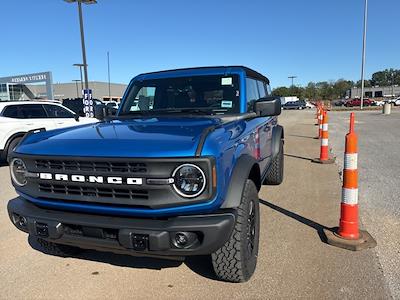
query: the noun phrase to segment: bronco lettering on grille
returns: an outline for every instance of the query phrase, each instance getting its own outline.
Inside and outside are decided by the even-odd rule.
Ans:
[[[115,176],[106,177],[104,176],[90,176],[75,174],[71,175],[65,174],[39,173],[39,174],[39,178],[45,180],[67,181],[76,182],[102,183],[115,184],[119,185],[123,184],[130,185],[143,185],[143,178],[126,178]]]

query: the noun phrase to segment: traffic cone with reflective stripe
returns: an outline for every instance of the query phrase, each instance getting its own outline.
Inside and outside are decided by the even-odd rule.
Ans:
[[[325,164],[331,164],[335,162],[335,158],[329,158],[329,144],[328,140],[329,136],[328,129],[328,113],[324,110],[322,114],[323,117],[322,122],[320,127],[321,129],[320,157],[312,160],[314,162]]]
[[[351,113],[350,118],[350,129],[345,138],[345,152],[344,157],[343,180],[342,192],[341,213],[340,224],[338,233],[341,237],[349,239],[359,239],[358,218],[358,174],[357,165],[358,151],[357,146],[358,142],[358,138],[354,130],[354,113]]]
[[[314,138],[316,139],[320,139],[322,136],[322,127],[323,115],[324,111],[322,107],[319,107],[318,112],[317,124],[318,126],[318,133],[317,137]]]
[[[358,215],[358,173],[357,169],[358,153],[357,145],[358,143],[358,139],[357,135],[354,131],[354,113],[351,113],[350,118],[350,129],[345,139],[345,150],[343,176],[342,195],[339,227],[333,230],[324,230],[329,244],[339,247],[355,251],[374,247],[376,246],[376,242],[368,232],[359,230]]]
[[[319,118],[320,112],[320,108],[318,102],[316,105],[316,115],[315,117],[316,121],[315,125],[318,126],[319,126],[319,124],[320,116]]]

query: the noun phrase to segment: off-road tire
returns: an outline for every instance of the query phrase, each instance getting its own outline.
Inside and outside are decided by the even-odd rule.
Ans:
[[[283,182],[284,172],[284,157],[283,140],[280,141],[279,151],[277,155],[273,158],[265,179],[264,184],[269,185],[278,185],[282,183]]]
[[[45,240],[41,238],[37,238],[37,242],[41,247],[44,253],[57,256],[63,256],[63,257],[76,255],[80,253],[85,250],[80,248],[66,245],[58,244],[51,242]]]
[[[230,282],[244,282],[249,280],[253,274],[255,270],[257,262],[259,243],[260,217],[259,214],[259,201],[257,189],[253,181],[247,179],[244,189],[240,205],[237,209],[237,216],[236,223],[230,238],[223,246],[211,255],[213,267],[218,279]],[[254,226],[250,226],[250,221],[251,209],[254,213]],[[248,242],[253,235],[253,248]]]
[[[11,155],[13,151],[21,140],[23,138],[21,137],[17,137],[13,139],[10,143],[7,150],[6,159],[9,164],[10,162]]]

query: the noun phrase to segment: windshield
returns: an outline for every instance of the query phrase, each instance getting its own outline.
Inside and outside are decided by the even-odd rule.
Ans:
[[[238,75],[231,75],[227,76],[219,75],[213,75],[211,76],[198,76],[171,78],[137,81],[130,89],[119,114],[121,115],[159,113],[178,113],[187,112],[209,114],[231,114],[240,112],[239,87],[239,82]]]

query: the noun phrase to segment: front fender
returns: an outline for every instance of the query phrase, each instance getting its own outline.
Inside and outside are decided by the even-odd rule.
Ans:
[[[245,154],[238,159],[236,164],[233,170],[228,188],[225,199],[221,207],[222,208],[234,208],[239,207],[242,196],[246,180],[249,178],[250,172],[254,164],[258,164],[257,163],[256,159],[249,155]]]
[[[284,139],[284,130],[282,126],[278,125],[277,125],[273,128],[272,135],[272,158],[277,157],[275,156],[279,153],[281,140]]]

